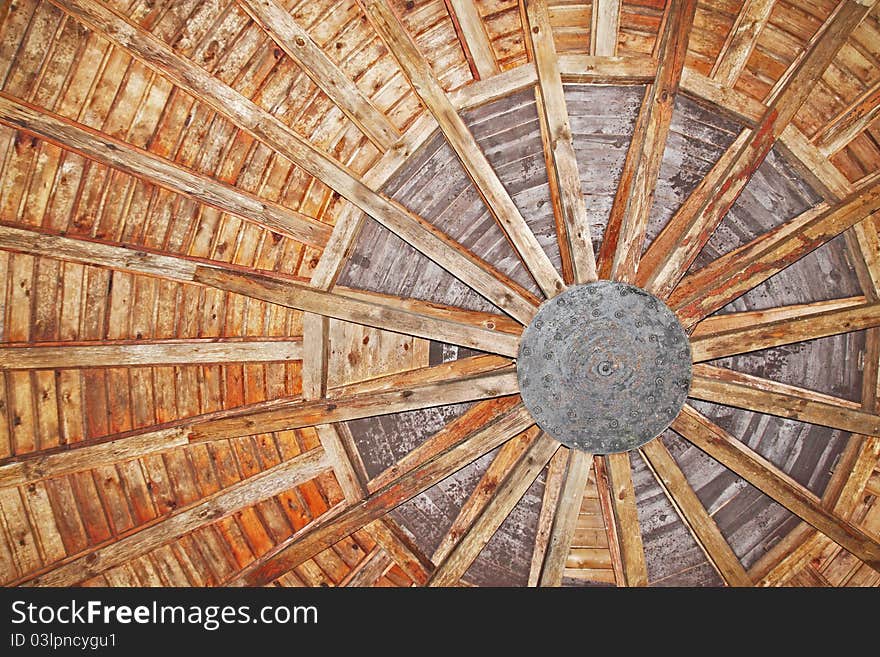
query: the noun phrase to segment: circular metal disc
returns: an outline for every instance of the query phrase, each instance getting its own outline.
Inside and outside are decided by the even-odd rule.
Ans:
[[[673,312],[661,300],[633,285],[607,281],[571,287],[543,304],[521,338],[517,366],[521,397],[538,425],[551,436],[568,446],[595,454],[630,451],[646,443],[664,431],[678,414],[686,399],[691,381],[691,353],[689,339]]]

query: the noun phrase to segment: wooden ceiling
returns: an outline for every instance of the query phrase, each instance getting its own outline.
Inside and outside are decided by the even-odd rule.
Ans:
[[[13,0],[0,7],[0,573],[4,585],[260,585],[327,586],[658,584],[839,586],[880,584],[880,302],[880,9],[873,0],[597,0],[591,3],[544,0],[118,0]],[[666,435],[633,454],[601,457],[569,452],[539,430],[516,396],[517,337],[543,298],[598,277],[634,282],[666,300],[691,332],[695,371],[692,400]],[[739,490],[761,499],[775,526],[752,529],[761,549],[736,539],[746,519],[723,517]],[[451,501],[440,536],[418,525],[434,491]],[[748,212],[747,195],[770,197],[769,208]],[[773,443],[774,421],[801,437]],[[691,580],[673,567],[688,544]],[[631,115],[597,106],[633,98]],[[745,215],[752,232],[725,238]],[[484,216],[487,228],[466,234]]]

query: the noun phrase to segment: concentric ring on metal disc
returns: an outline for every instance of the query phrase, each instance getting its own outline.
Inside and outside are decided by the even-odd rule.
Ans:
[[[521,338],[517,366],[521,397],[540,428],[567,446],[595,454],[623,452],[638,448],[664,431],[678,414],[686,400],[692,376],[691,353],[688,336],[672,311],[660,300],[642,289],[624,283],[601,281],[572,287],[542,305]]]

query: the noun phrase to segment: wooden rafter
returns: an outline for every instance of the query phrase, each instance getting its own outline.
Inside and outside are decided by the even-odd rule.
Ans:
[[[769,19],[775,4],[775,0],[745,0],[714,64],[711,73],[711,78],[724,86],[733,87],[744,68],[761,34]]]
[[[468,413],[447,425],[442,432],[443,447],[431,454],[404,474],[394,479],[360,503],[349,507],[328,522],[309,525],[231,579],[229,585],[257,585],[269,582],[351,533],[385,514],[531,426],[533,422],[521,404],[495,415],[487,424],[481,411],[476,413],[480,426],[473,426],[473,416]]]
[[[205,175],[190,170],[170,161],[76,122],[0,92],[0,122],[47,140],[103,164],[265,227],[275,232],[312,245],[323,247],[329,238],[331,228],[317,220]]]
[[[376,582],[393,563],[392,558],[378,545],[362,559],[339,584],[339,586],[350,587],[366,587],[373,586]]]
[[[429,63],[422,55],[395,14],[386,3],[375,0],[359,0],[372,25],[396,59],[414,90],[437,122],[448,143],[458,158],[490,212],[545,295],[553,296],[565,288],[561,278],[465,123],[457,113],[452,103],[434,75]]]
[[[309,77],[380,150],[389,150],[400,140],[400,134],[389,120],[360,90],[324,52],[309,35],[276,0],[236,0],[239,4],[288,56],[295,60]]]
[[[436,587],[454,585],[464,574],[559,448],[559,443],[545,434],[539,433],[503,479],[469,528],[454,544],[445,559],[439,564],[427,585]]]
[[[78,584],[107,570],[142,555],[187,533],[191,532],[315,478],[330,468],[322,449],[316,448],[233,485],[186,507],[182,507],[106,542],[70,556],[44,570],[29,574],[21,583],[45,586],[70,586]]]
[[[622,0],[596,0],[593,5],[591,15],[591,28],[590,53],[594,56],[613,56],[617,55],[618,35]]]
[[[565,480],[569,456],[569,449],[558,449],[548,465],[540,511],[536,531],[536,535],[527,585],[531,587],[538,586],[547,550],[550,542],[551,534],[559,500]]]
[[[388,515],[372,522],[363,528],[381,546],[414,583],[424,586],[434,569],[433,563],[423,554],[416,547],[395,520]]]
[[[659,64],[653,83],[647,86],[645,92],[599,253],[599,275],[603,278],[633,283],[639,265],[658,178],[686,57],[689,38],[697,6],[697,0],[672,0],[667,6],[663,32],[659,37],[655,50]]]
[[[692,357],[694,362],[701,362],[793,343],[880,326],[880,303],[870,303],[853,307],[806,314],[745,328],[731,330],[695,338],[691,341]]]
[[[455,25],[466,56],[478,80],[490,79],[501,72],[495,57],[494,52],[484,25],[474,0],[445,0],[448,11]]]
[[[572,134],[546,0],[521,0],[521,11],[523,23],[529,36],[527,44],[536,68],[539,87],[538,110],[543,126],[542,135],[555,214],[561,253],[569,265],[574,283],[588,283],[597,279],[595,258],[573,141]]]
[[[819,498],[732,436],[727,433],[687,404],[671,426],[676,432],[712,457],[817,529],[875,569],[880,569],[880,544],[860,529],[823,507]]]
[[[669,221],[644,254],[637,282],[643,288],[665,298],[673,290],[736,200],[784,130],[794,118],[814,86],[853,31],[872,8],[873,1],[863,3],[852,0],[844,0],[822,27],[819,34],[804,53],[783,77],[767,103],[767,110],[755,127],[745,129]]]
[[[618,531],[618,539],[626,585],[632,587],[647,586],[648,580],[647,569],[631,472],[631,465],[629,453],[608,454],[605,458],[610,481],[615,521]]]
[[[593,464],[597,493],[606,533],[614,578],[616,585],[622,587],[627,586],[626,575],[624,570],[617,524],[615,513],[612,488],[605,457],[601,455],[594,455]]]
[[[824,156],[829,157],[842,149],[867,128],[880,116],[880,81],[868,89],[833,119],[812,140]]]
[[[196,97],[233,123],[296,164],[348,200],[506,312],[524,323],[528,323],[535,312],[533,304],[520,292],[496,276],[490,267],[424,220],[386,197],[374,191],[344,167],[311,144],[274,116],[189,60],[179,55],[161,40],[135,25],[113,10],[93,0],[54,1],[61,10],[88,25],[142,61],[182,89]]]
[[[673,457],[660,438],[646,444],[639,450],[672,504],[720,575],[729,586],[751,586],[753,582],[721,533],[718,527],[701,502]]]

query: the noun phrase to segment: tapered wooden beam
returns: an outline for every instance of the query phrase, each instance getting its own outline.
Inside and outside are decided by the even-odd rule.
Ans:
[[[539,87],[538,109],[544,128],[542,136],[551,185],[552,199],[558,220],[561,252],[570,259],[574,283],[587,283],[596,280],[596,263],[573,141],[572,134],[546,0],[521,0],[522,21],[529,36],[527,43],[537,71]]]
[[[613,493],[606,460],[603,455],[594,455],[593,464],[597,493],[605,529],[614,577],[616,586],[625,587],[627,584],[621,551],[619,535],[613,500]]]
[[[776,274],[858,223],[880,210],[880,182],[869,187],[852,192],[847,198],[832,206],[822,204],[775,228],[710,263],[700,270],[685,277],[669,297],[668,302],[686,326],[691,326]]]
[[[360,90],[324,52],[309,35],[276,0],[237,0],[239,4],[285,53],[299,64],[302,69],[312,80],[369,139],[381,150],[387,150],[400,140],[400,134],[389,120]]]
[[[867,128],[880,116],[880,81],[867,90],[848,106],[814,137],[813,141],[824,156],[829,157],[842,149]]]
[[[372,24],[396,60],[416,93],[436,120],[448,143],[457,156],[489,210],[545,295],[553,296],[565,288],[562,280],[471,133],[435,77],[429,63],[422,55],[391,8],[386,3],[376,0],[358,0]]]
[[[741,8],[717,58],[710,74],[713,80],[728,87],[733,87],[744,68],[761,34],[769,19],[775,4],[775,0],[746,0]]]
[[[860,409],[859,404],[797,387],[780,384],[729,370],[702,365],[696,365],[688,397],[724,405],[779,416],[859,434],[880,436],[880,416]]]
[[[505,479],[501,481],[494,493],[469,528],[454,545],[447,556],[437,567],[427,584],[432,587],[453,586],[461,578],[559,448],[560,443],[541,432],[512,468]]]
[[[344,510],[330,521],[308,526],[235,576],[228,584],[255,586],[269,582],[351,533],[385,514],[531,426],[534,422],[520,404],[495,416],[486,424],[475,427],[469,414],[459,417],[447,426],[442,433],[443,447],[400,477],[395,479],[363,501]],[[481,413],[477,413],[480,423],[486,422]]]
[[[627,282],[634,282],[643,248],[655,190],[673,114],[675,102],[685,64],[690,33],[696,12],[697,0],[672,0],[667,6],[663,32],[660,36],[655,50],[659,64],[653,84],[647,86],[605,232],[598,259],[600,277]]]
[[[454,22],[467,58],[472,67],[476,79],[481,80],[489,79],[501,72],[484,25],[474,0],[445,0],[448,11]]]
[[[637,281],[640,286],[664,298],[673,290],[716,229],[784,130],[792,120],[823,73],[853,31],[872,8],[875,0],[843,0],[802,57],[797,60],[783,78],[768,101],[765,114],[753,129],[746,129],[704,178],[645,252]]]
[[[634,587],[647,586],[648,582],[647,570],[631,472],[630,454],[624,453],[609,454],[605,457],[611,486],[613,505],[624,572],[627,586]]]
[[[146,524],[125,532],[113,539],[69,556],[46,569],[28,575],[16,583],[32,586],[72,586],[96,576],[107,570],[136,558],[177,538],[313,479],[330,468],[322,449],[317,448],[302,454],[189,505],[177,509]]]
[[[880,326],[880,303],[872,303],[854,307],[802,315],[798,317],[776,321],[748,328],[734,329],[715,334],[695,338],[691,340],[692,357],[694,362],[701,362],[793,343]]]
[[[173,162],[47,110],[0,92],[0,123],[19,129],[103,164],[262,226],[275,232],[314,246],[323,247],[329,238],[331,228],[317,220],[205,175],[187,169]]]
[[[133,343],[124,341],[113,341],[97,343],[79,342],[8,346],[0,347],[0,370],[57,369],[153,365],[196,364],[239,362],[273,362],[302,360],[302,341],[298,339],[260,340],[240,340],[190,339],[186,340],[164,340]]]
[[[532,587],[538,586],[541,573],[548,547],[562,489],[565,481],[569,455],[569,449],[558,449],[548,465],[538,522],[527,586]]]
[[[54,5],[102,34],[188,93],[206,104],[237,126],[293,162],[335,191],[500,308],[523,323],[528,323],[535,312],[534,305],[519,291],[497,277],[492,268],[422,219],[399,204],[374,191],[344,167],[298,135],[293,129],[190,61],[179,55],[161,40],[130,22],[124,17],[95,0],[55,0]]]
[[[207,267],[198,267],[193,280],[207,285],[320,315],[413,336],[431,339],[513,357],[517,355],[519,340],[516,336],[461,322],[451,321],[396,308],[391,305],[377,304],[330,292],[324,292],[307,286],[279,282],[270,278],[246,274],[234,274]]]
[[[566,474],[554,516],[549,540],[539,580],[539,587],[556,587],[561,586],[565,563],[570,551],[587,480],[592,463],[592,456],[579,450],[570,449]]]
[[[618,34],[622,0],[595,0],[592,7],[591,20],[590,54],[594,56],[615,56],[617,52]]]
[[[672,456],[660,438],[645,444],[640,450],[642,455],[669,499],[705,553],[728,586],[753,586],[749,576],[723,536],[714,520],[708,513]]]
[[[369,587],[374,585],[375,583],[393,563],[392,558],[378,545],[360,561],[338,585],[342,587]]]
[[[823,507],[819,498],[762,457],[751,450],[743,443],[727,433],[687,404],[671,426],[676,432],[728,468],[875,569],[880,569],[880,544],[860,529]]]

